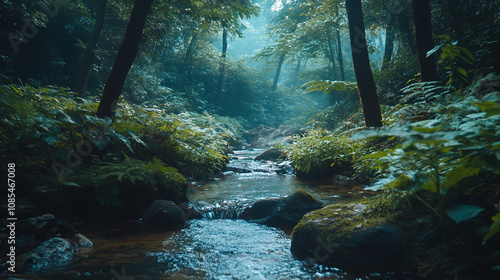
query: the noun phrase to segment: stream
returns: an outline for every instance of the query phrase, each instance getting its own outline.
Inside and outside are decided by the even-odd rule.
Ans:
[[[204,218],[190,221],[188,227],[175,231],[158,231],[146,232],[140,229],[139,221],[116,224],[102,224],[82,231],[94,244],[93,248],[79,252],[78,260],[71,265],[42,276],[46,279],[114,279],[118,280],[161,279],[366,279],[391,279],[389,275],[346,272],[338,268],[319,265],[310,260],[299,261],[290,254],[290,233],[274,228],[234,218],[248,205],[260,199],[288,195],[298,190],[305,190],[327,205],[347,200],[358,199],[369,194],[360,186],[303,182],[288,174],[280,174],[291,170],[286,164],[266,161],[254,161],[255,157],[264,151],[263,149],[235,151],[227,168],[238,172],[227,171],[223,177],[206,182],[191,182],[187,196],[197,210],[203,213]]]

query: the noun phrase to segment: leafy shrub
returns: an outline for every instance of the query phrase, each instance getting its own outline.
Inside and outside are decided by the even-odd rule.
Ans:
[[[363,151],[364,141],[358,141],[352,140],[346,137],[339,137],[335,135],[330,131],[316,129],[309,132],[303,137],[295,136],[291,144],[284,148],[295,170],[302,173],[308,173],[312,171],[323,171],[328,173],[325,175],[332,175],[342,173],[345,175],[351,175],[353,162],[363,155]]]
[[[186,179],[179,177],[178,168],[183,174],[202,175],[220,170],[228,159],[226,155],[229,150],[229,142],[238,142],[243,129],[239,122],[232,118],[193,113],[172,114],[169,105],[147,103],[148,106],[134,105],[122,100],[114,119],[101,119],[93,116],[98,104],[95,100],[81,98],[64,88],[47,87],[41,88],[11,85],[0,87],[0,104],[5,110],[0,111],[0,140],[1,161],[6,163],[15,159],[18,166],[27,173],[25,178],[42,178],[42,182],[33,180],[27,188],[35,184],[56,184],[58,180],[88,186],[96,186],[96,194],[102,203],[114,205],[118,204],[120,190],[114,182],[132,186],[136,184],[149,186],[153,188],[158,185],[176,199],[180,198],[178,185]],[[84,151],[78,150],[85,140],[88,144]],[[164,175],[159,175],[154,172],[160,172]]]
[[[374,153],[365,157],[365,159],[374,159],[377,163],[374,167],[379,171],[383,178],[370,187],[374,189],[384,188],[401,190],[415,197],[431,208],[440,218],[445,213],[457,222],[473,218],[484,209],[475,205],[467,204],[455,204],[465,196],[476,193],[479,186],[477,182],[471,185],[463,183],[479,174],[484,173],[481,177],[488,178],[487,174],[500,175],[500,160],[497,155],[500,146],[498,139],[500,128],[500,105],[498,95],[495,101],[478,101],[473,104],[482,112],[469,114],[464,117],[457,130],[453,130],[444,122],[436,119],[395,126],[384,130],[359,133],[356,138],[387,137],[399,137],[405,139],[404,143],[388,150]],[[498,231],[497,219],[495,215],[494,222],[489,235],[485,236],[485,241]],[[424,198],[421,194],[430,195],[431,200]]]
[[[110,205],[114,206],[123,205],[121,195],[126,187],[133,188],[137,193],[139,197],[142,193],[154,191],[159,194],[168,195],[172,199],[178,201],[183,198],[183,189],[186,185],[186,180],[175,168],[166,166],[163,162],[156,158],[149,162],[145,162],[140,160],[130,158],[126,158],[125,160],[113,163],[108,162],[96,169],[96,178],[95,191],[98,198],[102,205]]]

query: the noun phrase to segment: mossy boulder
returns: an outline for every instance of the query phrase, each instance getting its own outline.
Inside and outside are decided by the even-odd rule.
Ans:
[[[273,161],[277,161],[281,158],[286,158],[286,157],[282,149],[275,148],[271,148],[262,153],[255,158],[255,160]]]
[[[395,224],[391,222],[392,214],[381,215],[372,213],[372,206],[366,201],[339,205],[332,205],[306,214],[293,230],[291,248],[292,254],[300,259],[313,258],[323,263],[356,267],[377,271],[399,271],[409,269],[408,260],[409,241],[404,232]]]
[[[255,202],[252,206],[245,210],[244,217],[249,220],[270,226],[282,228],[293,228],[302,218],[307,213],[324,207],[324,204],[315,199],[312,195],[304,191],[297,191],[291,195],[280,198],[270,198]]]

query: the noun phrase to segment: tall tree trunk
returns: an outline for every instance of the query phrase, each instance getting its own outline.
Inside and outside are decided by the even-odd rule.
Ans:
[[[177,90],[181,90],[184,85],[188,70],[190,64],[193,56],[194,50],[194,46],[196,43],[198,35],[198,31],[196,30],[195,29],[193,36],[192,36],[185,54],[184,62],[180,78],[177,84]]]
[[[406,15],[404,16],[398,16],[399,28],[400,29],[402,34],[401,36],[403,40],[401,40],[402,48],[405,49],[409,49],[411,54],[415,55],[417,52],[415,44],[415,38],[413,35],[413,29],[407,16]]]
[[[340,27],[338,27],[336,31],[338,47],[338,59],[340,71],[341,79],[343,81],[345,81],[345,74],[343,60],[342,48],[340,32]]]
[[[220,71],[217,86],[215,98],[215,102],[218,102],[220,97],[221,92],[224,79],[225,71],[225,67],[227,52],[228,43],[227,42],[228,33],[226,27],[224,27],[223,30],[222,50]]]
[[[335,80],[337,77],[335,62],[335,52],[333,48],[333,44],[330,32],[329,31],[327,35],[328,45],[329,55],[332,66],[332,80]]]
[[[283,55],[280,55],[278,62],[277,70],[276,71],[273,84],[271,90],[276,92],[281,70],[281,69],[285,59],[286,54],[281,54]]]
[[[392,23],[389,23],[386,28],[386,35],[383,62],[382,61],[381,71],[382,71],[388,67],[392,58],[393,53],[394,49],[394,33],[392,25]]]
[[[428,0],[412,0],[413,15],[415,31],[415,40],[422,81],[438,81],[438,75],[434,55],[427,57],[427,52],[434,48],[432,32],[431,13],[430,5]]]
[[[346,5],[348,17],[353,63],[362,107],[366,126],[369,127],[382,127],[382,119],[378,96],[370,65],[369,56],[367,46],[365,30],[362,11],[361,0],[346,0]]]
[[[297,85],[297,80],[298,82],[301,66],[302,55],[303,54],[299,53],[297,64],[295,72],[295,78],[293,82],[293,89],[295,89]]]
[[[80,95],[84,95],[87,85],[88,77],[90,70],[92,66],[95,55],[95,50],[101,33],[103,28],[104,23],[107,0],[101,0],[98,2],[98,6],[96,14],[96,18],[94,28],[89,42],[85,52],[81,71],[80,71],[76,85],[74,91],[80,94]]]
[[[149,13],[154,0],[136,0],[132,10],[131,15],[123,41],[119,50],[113,66],[105,85],[99,106],[96,113],[98,117],[113,117],[115,112],[115,108],[121,94],[125,80],[137,54],[144,27]]]

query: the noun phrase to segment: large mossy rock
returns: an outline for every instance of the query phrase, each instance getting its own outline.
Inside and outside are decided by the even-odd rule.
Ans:
[[[286,158],[285,154],[284,154],[282,149],[275,148],[271,148],[262,153],[255,158],[255,160],[274,161],[279,161],[277,160],[282,159]]]
[[[36,272],[42,270],[47,270],[66,265],[71,261],[74,255],[74,248],[70,242],[64,239],[56,237],[42,243],[42,244],[35,249],[22,255],[19,259],[18,266],[21,271]]]
[[[281,198],[270,198],[255,202],[252,206],[245,210],[244,217],[249,220],[270,226],[282,228],[293,228],[301,219],[307,213],[324,207],[324,204],[318,201],[311,195],[303,191],[297,191],[291,195]]]
[[[291,248],[292,254],[300,259],[313,258],[323,263],[356,267],[377,271],[399,271],[409,269],[407,254],[409,250],[409,242],[403,231],[390,222],[390,216],[371,215],[372,208],[362,202],[339,205],[333,205],[306,214],[293,230]]]
[[[143,215],[142,219],[145,224],[154,228],[180,228],[184,226],[186,222],[183,214],[179,207],[172,201],[166,200],[155,200],[149,207]]]

